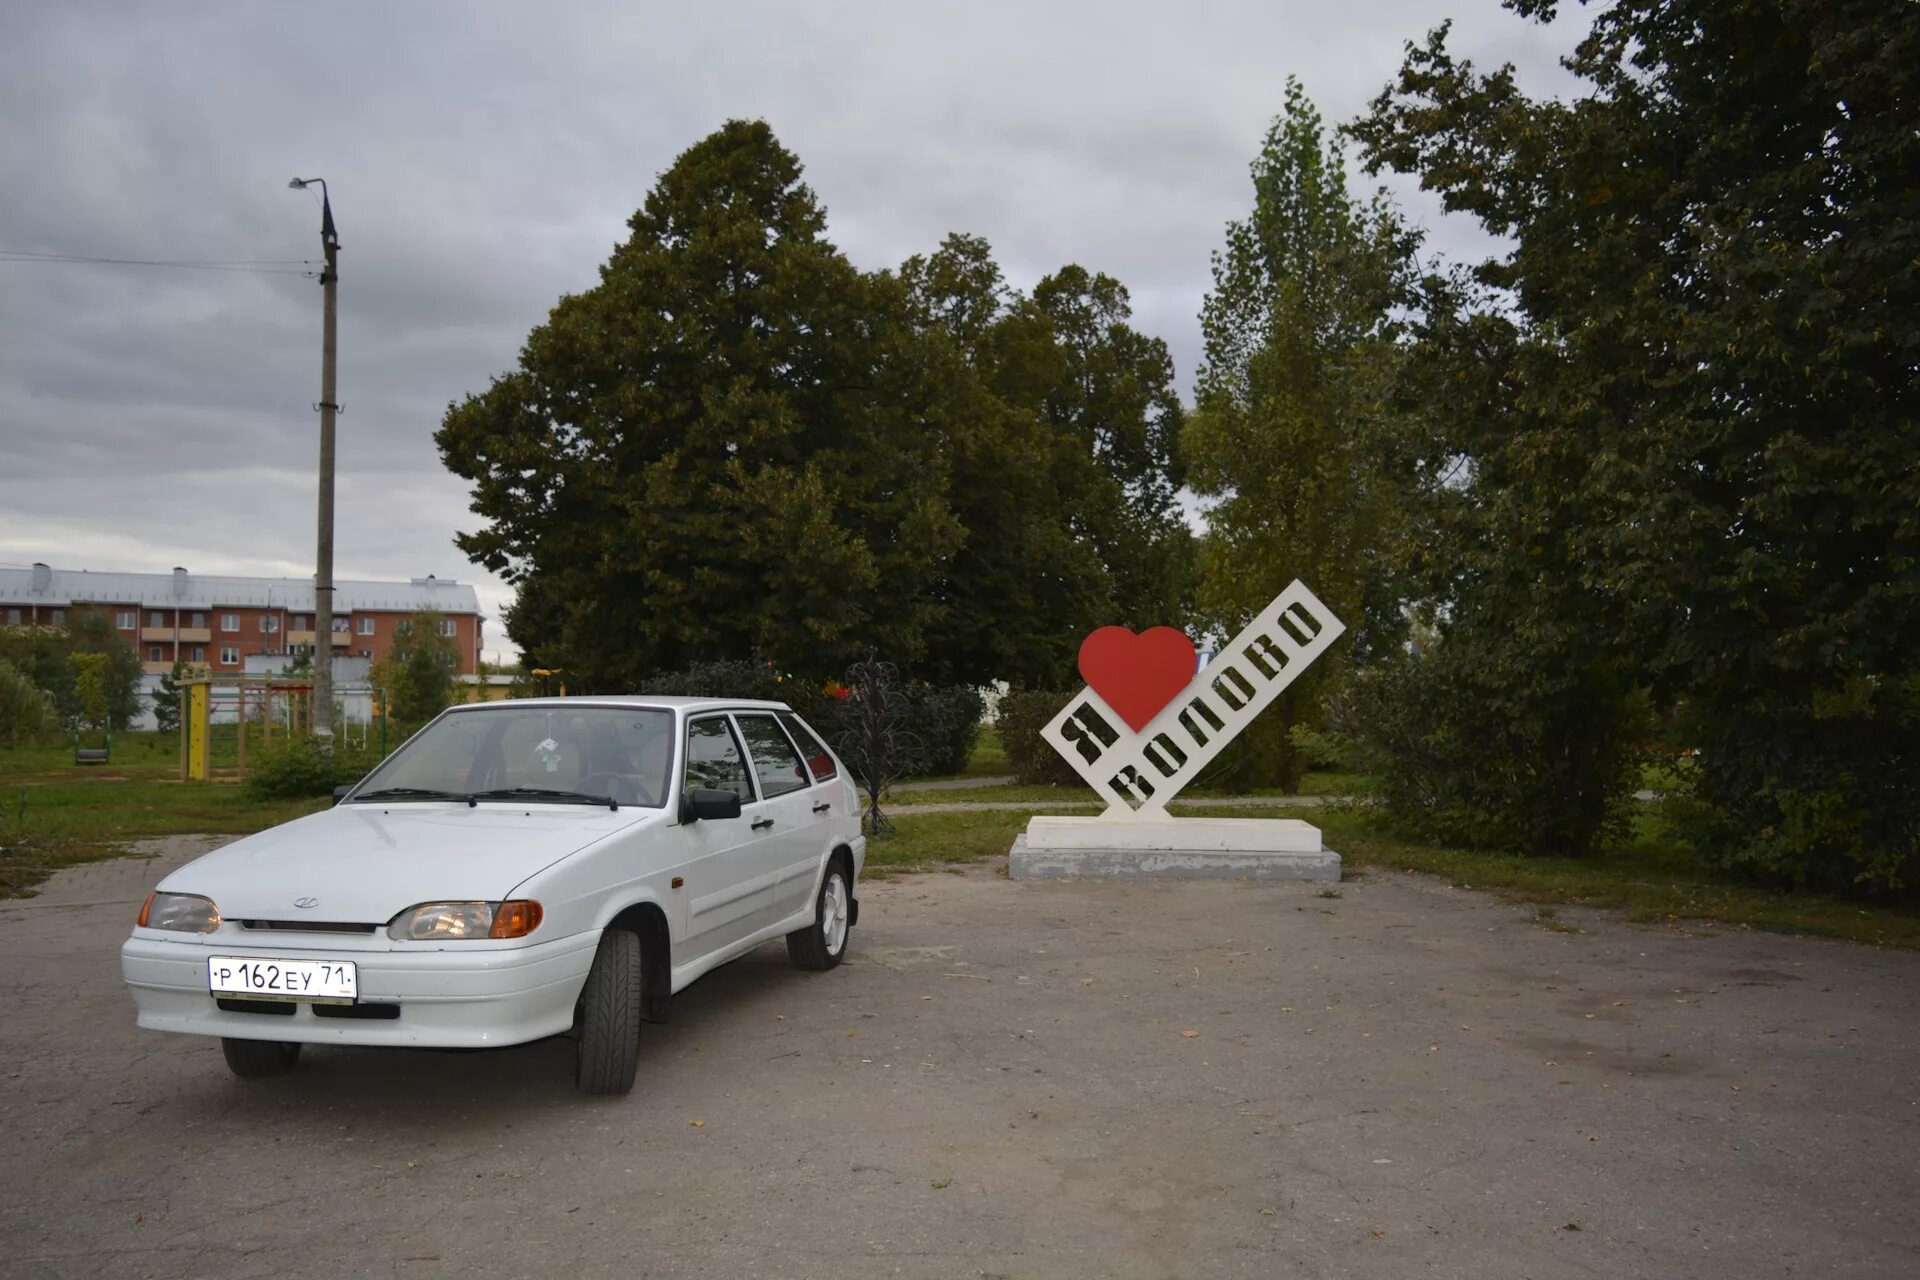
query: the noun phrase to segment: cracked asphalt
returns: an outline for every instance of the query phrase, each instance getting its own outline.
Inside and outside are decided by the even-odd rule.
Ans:
[[[229,1077],[214,1042],[137,1031],[115,953],[144,888],[200,842],[174,841],[157,860],[102,864],[57,876],[41,898],[0,909],[0,1276],[448,1276],[1137,1277],[1910,1277],[1920,1273],[1920,955],[1755,933],[1629,924],[1603,914],[1561,910],[1580,933],[1548,932],[1527,909],[1415,876],[1371,875],[1325,898],[1311,884],[1009,882],[989,866],[867,885],[848,964],[826,975],[795,972],[774,944],[711,976],[677,998],[672,1025],[647,1028],[636,1092],[616,1101],[573,1094],[567,1042],[472,1054],[310,1048],[294,1076],[250,1083]]]

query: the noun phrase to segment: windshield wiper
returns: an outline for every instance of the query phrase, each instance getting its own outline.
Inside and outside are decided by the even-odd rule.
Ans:
[[[446,800],[465,801],[472,805],[472,798],[466,794],[441,790],[410,787],[388,787],[351,796],[353,802],[402,799],[407,800]]]
[[[508,787],[475,792],[465,798],[472,801],[485,800],[531,800],[539,802],[564,803],[580,803],[601,806],[617,811],[620,805],[610,795],[602,796],[575,791],[525,787]]]

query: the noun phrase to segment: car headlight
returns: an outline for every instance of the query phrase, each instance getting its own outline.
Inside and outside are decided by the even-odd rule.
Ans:
[[[155,891],[148,896],[139,913],[136,923],[139,927],[186,932],[211,933],[221,925],[221,918],[218,908],[211,900],[203,896]]]
[[[529,900],[510,900],[499,902],[450,902],[422,904],[402,912],[390,922],[387,931],[392,939],[402,941],[414,940],[509,939],[525,936],[538,927],[544,917],[540,903]]]

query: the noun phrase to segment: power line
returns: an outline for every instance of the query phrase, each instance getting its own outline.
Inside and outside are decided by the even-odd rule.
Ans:
[[[0,249],[0,262],[30,262],[34,263],[148,267],[218,271],[264,275],[313,276],[314,272],[304,269],[312,265],[311,260],[284,259],[280,260],[160,260],[121,258],[61,253]]]

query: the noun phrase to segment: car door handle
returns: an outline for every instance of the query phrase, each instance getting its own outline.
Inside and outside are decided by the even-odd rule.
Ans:
[[[771,818],[765,818],[752,822],[751,829],[756,831],[770,828],[775,824]]]
[[[813,806],[812,813],[819,814],[830,812],[832,807],[830,803],[822,803]]]

